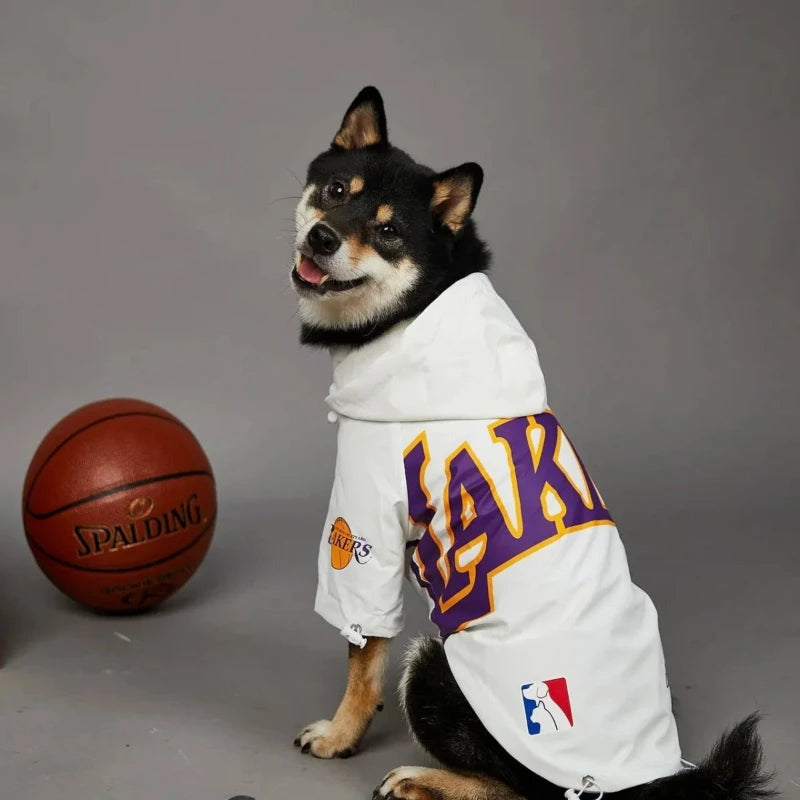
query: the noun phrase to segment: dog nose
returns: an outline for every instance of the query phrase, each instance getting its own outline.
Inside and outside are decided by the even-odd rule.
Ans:
[[[336,233],[329,227],[322,223],[317,223],[309,232],[307,236],[307,241],[312,250],[315,255],[330,255],[336,252],[341,245],[341,241]]]

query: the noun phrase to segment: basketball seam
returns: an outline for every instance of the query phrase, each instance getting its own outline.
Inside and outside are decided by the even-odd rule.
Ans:
[[[87,503],[115,494],[140,487],[175,479],[197,476],[207,476],[214,484],[214,478],[212,473],[206,470],[193,470],[184,472],[170,473],[152,477],[106,489],[101,492],[79,499],[48,512],[34,512],[27,506],[26,514],[38,520],[48,519],[61,513]]]
[[[205,536],[216,521],[217,513],[215,512],[201,532],[190,542],[179,550],[158,560],[134,567],[117,568],[91,567],[73,564],[53,555],[46,550],[26,533],[26,537],[30,545],[48,558],[61,566],[80,571],[95,573],[117,574],[140,571],[154,567],[172,560],[185,553],[192,548]]]
[[[57,445],[48,455],[35,474],[25,498],[25,510],[29,511],[31,495],[42,473],[47,465],[57,453],[69,442],[87,430],[95,426],[109,421],[126,417],[137,416],[149,417],[163,420],[177,425],[182,428],[194,438],[196,442],[200,446],[192,431],[188,428],[178,419],[153,412],[136,411],[121,412],[95,420],[72,433]]]

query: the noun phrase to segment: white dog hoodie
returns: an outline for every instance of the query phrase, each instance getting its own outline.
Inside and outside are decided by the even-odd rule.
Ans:
[[[348,637],[394,637],[403,629],[403,580],[411,574],[428,601],[456,681],[483,724],[512,757],[557,786],[580,789],[588,775],[597,790],[616,791],[680,771],[681,755],[671,704],[656,611],[648,596],[631,581],[625,551],[611,516],[571,442],[549,407],[536,347],[484,274],[473,274],[452,285],[413,321],[401,323],[363,348],[334,350],[334,378],[327,401],[339,426],[335,478],[320,550],[316,611]]]

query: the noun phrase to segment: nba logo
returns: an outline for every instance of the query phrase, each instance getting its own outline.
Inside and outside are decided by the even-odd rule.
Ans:
[[[545,681],[539,681],[528,684],[521,687],[523,701],[529,734],[534,735],[564,730],[573,726],[573,720],[566,679],[562,677]]]

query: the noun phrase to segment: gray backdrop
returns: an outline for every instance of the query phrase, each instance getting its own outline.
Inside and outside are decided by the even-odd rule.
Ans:
[[[721,727],[760,706],[769,759],[787,792],[800,797],[798,558],[797,496],[799,293],[800,8],[796,2],[627,2],[209,2],[194,0],[1,0],[0,5],[0,502],[0,654],[0,771],[27,797],[141,797],[145,791],[192,798],[292,791],[314,796],[365,796],[384,770],[417,756],[390,707],[360,760],[331,765],[302,759],[289,747],[297,726],[332,712],[343,680],[342,641],[312,614],[316,544],[333,466],[334,436],[322,401],[330,379],[327,356],[300,350],[288,273],[293,208],[307,161],[328,143],[354,93],[370,82],[385,94],[391,139],[438,169],[476,159],[487,175],[475,215],[495,254],[494,281],[537,342],[554,407],[577,444],[621,527],[634,575],[658,603],[686,757],[702,756]],[[110,395],[138,396],[163,405],[182,418],[204,443],[218,476],[221,512],[216,539],[200,573],[162,614],[125,622],[94,619],[61,600],[36,569],[19,530],[19,494],[28,459],[50,425],[79,404]],[[155,744],[152,732],[172,725],[171,744]],[[409,615],[409,635],[425,621],[416,605]],[[81,694],[88,674],[98,678],[90,694]],[[125,625],[132,645],[110,635]]]

